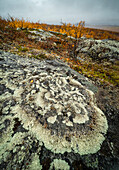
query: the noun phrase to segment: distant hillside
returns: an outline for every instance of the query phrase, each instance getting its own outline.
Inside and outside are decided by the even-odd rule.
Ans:
[[[105,25],[106,26],[102,25],[104,26],[98,25],[88,25],[85,27],[90,28],[92,28],[104,30],[116,32],[119,32],[119,26],[115,26]]]

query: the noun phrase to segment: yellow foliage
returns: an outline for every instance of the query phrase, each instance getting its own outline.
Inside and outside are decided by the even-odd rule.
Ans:
[[[53,31],[58,32],[64,34],[64,33],[68,35],[66,36],[71,36],[76,38],[77,39],[84,35],[88,38],[102,39],[106,39],[110,38],[113,39],[117,39],[118,41],[119,37],[115,35],[108,31],[105,31],[97,29],[85,28],[84,25],[85,27],[85,23],[84,21],[80,21],[77,26],[73,24],[69,23],[68,24],[64,23],[61,25],[48,25],[43,23],[41,24],[38,22],[34,23],[29,21],[25,21],[22,17],[22,19],[14,18],[10,16],[9,15],[9,19],[7,21],[9,26],[13,28],[24,28],[33,29],[33,28],[46,30],[47,31]]]

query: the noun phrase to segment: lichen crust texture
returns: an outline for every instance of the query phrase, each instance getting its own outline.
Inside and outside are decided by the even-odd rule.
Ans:
[[[54,159],[50,166],[50,170],[54,169],[57,170],[69,170],[70,168],[68,164],[68,163],[63,160],[59,159]]]
[[[77,74],[66,65],[57,61],[41,61],[21,58],[17,56],[10,56],[6,55],[3,62],[7,65],[13,61],[14,61],[14,64],[7,68],[2,72],[1,77],[1,84],[4,84],[5,88],[10,90],[6,92],[5,90],[1,97],[1,102],[9,101],[9,104],[3,107],[3,123],[5,119],[9,119],[11,122],[10,126],[8,130],[9,134],[8,135],[12,134],[12,130],[14,126],[14,120],[18,119],[21,123],[26,132],[19,134],[25,136],[27,133],[35,138],[39,141],[44,144],[47,149],[55,153],[73,152],[82,155],[96,153],[100,148],[105,138],[106,133],[108,128],[107,120],[103,112],[98,108],[96,104],[96,100],[94,96],[94,92],[87,86],[91,84],[86,78],[82,76]],[[7,135],[3,134],[2,140],[7,142],[6,137],[10,139],[12,147],[15,142],[12,138],[8,137]],[[18,137],[13,136],[20,144],[20,136]],[[2,148],[4,152],[5,148]],[[15,102],[13,105],[13,101]]]

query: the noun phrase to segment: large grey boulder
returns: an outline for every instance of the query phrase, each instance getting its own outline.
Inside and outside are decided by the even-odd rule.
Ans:
[[[0,62],[1,68],[0,77],[1,96],[0,101],[1,105],[0,126],[1,135],[0,142],[0,165],[1,169],[36,169],[53,168],[53,166],[57,169],[63,165],[67,169],[75,167],[74,162],[77,161],[84,155],[96,154],[100,149],[105,138],[108,128],[107,120],[103,112],[97,107],[94,95],[98,89],[97,87],[90,83],[87,78],[75,72],[62,62],[54,60],[50,61],[46,60],[41,62],[35,59],[23,58],[13,54],[0,51]],[[89,165],[87,162],[85,166]],[[98,166],[97,163],[94,167]]]

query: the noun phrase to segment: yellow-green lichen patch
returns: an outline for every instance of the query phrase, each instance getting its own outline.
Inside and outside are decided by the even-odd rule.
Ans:
[[[21,105],[21,100],[17,100],[19,104],[12,108],[12,112],[22,121],[24,128],[30,131],[32,135],[35,135],[38,140],[43,142],[46,148],[47,148],[53,152],[58,153],[71,152],[72,150],[76,153],[83,155],[97,152],[100,148],[101,145],[105,138],[103,136],[106,132],[108,127],[106,118],[101,110],[96,106],[93,92],[87,89],[76,80],[73,79],[73,77],[67,77],[67,78],[62,75],[55,73],[47,75],[47,79],[39,74],[39,78],[34,78],[34,86],[30,86],[27,82],[25,88],[32,92],[35,85],[35,81],[39,81],[39,92],[30,93],[34,100],[29,100],[28,93],[25,95],[26,103],[29,103],[29,113],[25,105]],[[32,113],[32,108],[38,110],[38,115],[36,119],[34,111]],[[22,91],[21,89],[18,90]]]
[[[32,160],[29,166],[28,167],[29,170],[42,170],[42,165],[40,163],[39,156],[36,154],[32,154],[31,156]]]
[[[57,116],[52,116],[47,119],[48,122],[53,124],[56,120]]]
[[[96,153],[100,148],[102,144],[105,139],[105,135],[107,131],[108,127],[106,118],[103,112],[97,107],[95,102],[94,93],[89,89],[87,85],[91,86],[87,79],[83,77],[67,67],[67,66],[59,62],[53,61],[48,61],[38,62],[38,60],[29,59],[25,59],[13,55],[9,58],[6,53],[5,61],[8,65],[7,72],[4,68],[4,75],[1,74],[3,86],[4,90],[2,96],[1,102],[3,103],[4,107],[2,108],[3,118],[8,116],[10,122],[10,126],[1,127],[3,132],[2,143],[2,153],[6,151],[5,148],[11,147],[11,151],[12,149],[16,155],[17,149],[14,150],[13,147],[17,148],[16,147],[17,143],[20,145],[25,137],[26,137],[29,144],[28,134],[32,139],[33,138],[39,142],[39,147],[42,145],[49,150],[54,153],[59,153],[72,152],[77,153],[81,155]],[[24,145],[27,154],[29,153],[28,150],[32,148],[32,144],[28,145]],[[21,163],[25,158],[24,153],[20,146],[23,159],[19,155],[19,161],[22,159]],[[5,129],[7,133],[5,136]],[[7,95],[5,98],[5,93]],[[24,137],[21,135],[25,135]]]
[[[69,170],[70,168],[70,167],[66,161],[59,159],[54,159],[52,163],[51,162],[50,170],[54,169],[57,170]]]

